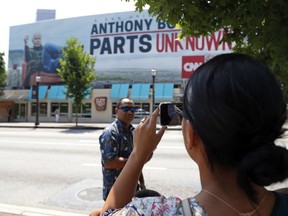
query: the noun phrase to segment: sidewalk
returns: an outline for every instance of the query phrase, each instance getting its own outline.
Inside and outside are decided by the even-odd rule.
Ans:
[[[36,127],[34,122],[0,122],[0,129],[1,127],[12,128],[35,128],[35,129],[39,128],[49,128],[54,129],[52,128],[67,129],[85,129],[98,130],[102,130],[111,123],[78,123],[77,127],[76,124],[77,123],[65,123],[45,122],[40,122],[38,126]],[[171,126],[167,128],[169,129],[167,130],[181,130],[182,126]],[[139,123],[137,123],[132,123],[135,128],[138,124]],[[158,129],[162,126],[158,124],[157,123],[157,127]]]
[[[0,122],[0,127],[13,128],[51,128],[70,129],[95,129],[95,130],[99,129],[103,129],[110,123],[78,123],[77,127],[76,124],[77,123],[65,123],[45,122],[40,122],[38,126],[36,127],[34,122]]]
[[[0,128],[24,128],[47,129],[57,129],[55,128],[62,129],[79,130],[83,129],[88,130],[102,130],[111,123],[78,123],[77,127],[75,123],[65,123],[45,122],[41,122],[36,128],[34,122],[0,122]],[[0,203],[0,216],[88,216],[88,214],[72,213],[73,211],[68,212],[64,212],[44,209],[40,209],[22,206],[17,206],[5,204]],[[169,127],[168,129],[173,130],[180,130],[182,126],[177,126],[173,127]],[[157,125],[157,129],[161,127],[160,125]],[[132,123],[136,127],[138,124]]]
[[[71,211],[72,212],[67,212],[52,210],[43,209],[28,207],[23,206],[19,206],[4,204],[0,203],[0,216],[88,216],[88,212],[87,214],[74,213]]]
[[[77,130],[85,129],[98,130],[102,130],[109,124],[107,123],[101,123],[97,124],[91,123],[79,123],[76,127],[76,123],[66,123],[44,122],[40,122],[40,123],[36,128],[34,122],[0,122],[0,127],[7,128],[33,128],[38,129],[49,128],[53,129],[54,128]],[[44,209],[34,208],[22,206],[9,205],[7,204],[0,203],[0,216],[87,216],[88,214],[89,213],[85,214],[75,213],[71,210],[68,212],[59,211]]]

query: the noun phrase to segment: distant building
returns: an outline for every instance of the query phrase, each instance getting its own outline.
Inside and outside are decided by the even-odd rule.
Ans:
[[[40,122],[54,122],[54,109],[59,108],[62,122],[74,122],[77,115],[79,122],[112,122],[116,116],[114,110],[119,99],[128,97],[132,99],[139,110],[136,114],[135,123],[143,118],[143,114],[150,112],[162,102],[169,102],[182,103],[183,91],[188,79],[197,67],[215,55],[231,52],[233,45],[228,43],[220,43],[225,35],[222,29],[207,36],[193,37],[186,37],[181,40],[176,40],[181,30],[162,21],[156,20],[147,10],[140,13],[134,11],[85,16],[55,20],[55,10],[37,10],[37,21],[44,20],[48,21],[14,26],[10,27],[9,53],[8,70],[11,74],[13,82],[0,98],[0,119],[7,120],[6,107],[11,107],[13,111],[12,121],[24,121],[31,122],[35,121],[38,109]],[[66,95],[67,90],[56,69],[51,74],[44,70],[44,66],[40,70],[36,68],[35,61],[26,61],[25,50],[33,49],[33,36],[36,32],[41,34],[43,47],[52,47],[51,43],[60,47],[65,47],[67,39],[72,36],[78,38],[82,45],[84,50],[97,59],[95,67],[97,78],[93,87],[89,89],[90,93],[84,100],[81,107],[76,107],[73,100]],[[34,97],[37,76],[41,77],[39,89],[39,107]],[[58,63],[54,55],[41,59],[43,65],[51,60],[50,64]],[[151,69],[156,69],[155,85],[151,85],[152,78]],[[26,44],[21,40],[25,36],[30,37]],[[23,85],[27,78],[29,85]],[[16,81],[16,76],[20,77],[20,82]],[[20,69],[20,76],[15,70]],[[32,72],[27,73],[28,69]]]
[[[37,14],[36,21],[40,21],[44,20],[55,19],[56,17],[56,10],[50,9],[37,9]]]

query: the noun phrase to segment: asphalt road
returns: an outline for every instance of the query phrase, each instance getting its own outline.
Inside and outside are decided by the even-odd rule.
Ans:
[[[103,203],[101,194],[102,184],[102,178],[98,138],[102,130],[92,129],[85,129],[77,130],[66,128],[49,128],[9,128],[1,127],[0,132],[1,139],[0,146],[0,155],[1,159],[0,168],[0,216],[1,214],[1,207],[19,209],[20,205],[39,212],[46,212],[42,215],[49,215],[46,211],[68,211],[85,215],[95,208],[101,207]],[[180,130],[167,130],[151,161],[145,165],[143,170],[147,188],[154,189],[165,195],[176,195],[182,198],[195,195],[200,189],[199,175],[197,166],[187,155],[183,144],[182,135]],[[288,187],[288,181],[268,187],[274,189],[284,187]],[[288,147],[288,140],[284,138],[277,140],[277,144]],[[64,216],[63,212],[52,215],[58,215]]]
[[[0,144],[0,155],[1,159],[0,170],[0,188],[1,194],[0,199],[0,203],[56,210],[75,210],[75,212],[86,213],[95,208],[101,207],[103,203],[101,194],[102,184],[102,178],[98,138],[102,130],[97,130],[43,129],[22,128],[0,128],[1,143]],[[198,170],[195,163],[189,159],[183,145],[181,131],[177,130],[167,131],[154,154],[153,158],[150,162],[146,164],[143,170],[147,187],[158,191],[165,195],[169,195],[173,194],[182,197],[192,196],[200,189],[199,182]]]

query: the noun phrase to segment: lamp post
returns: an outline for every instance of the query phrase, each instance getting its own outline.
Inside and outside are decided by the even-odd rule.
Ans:
[[[36,85],[37,83],[36,90],[36,117],[35,126],[36,128],[39,124],[39,84],[41,80],[41,77],[40,76],[36,76]]]
[[[154,111],[155,103],[155,78],[157,74],[157,73],[156,69],[152,68],[154,69],[151,69],[152,81],[152,112]]]

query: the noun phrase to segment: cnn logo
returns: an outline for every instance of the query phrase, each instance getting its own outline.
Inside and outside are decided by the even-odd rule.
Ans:
[[[189,78],[199,66],[205,62],[205,56],[203,55],[201,56],[182,56],[182,78]]]

